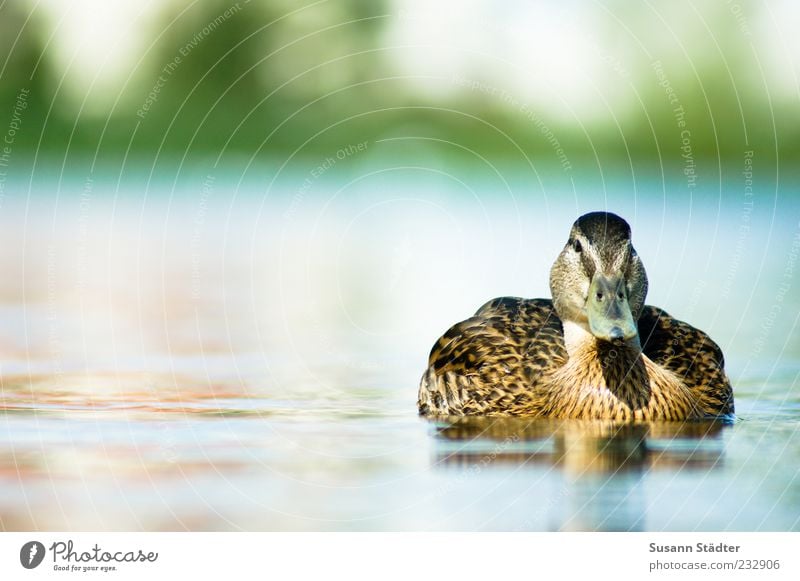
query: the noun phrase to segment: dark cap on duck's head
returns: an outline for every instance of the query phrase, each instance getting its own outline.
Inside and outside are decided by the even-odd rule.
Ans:
[[[636,323],[643,307],[647,289],[647,277],[643,266],[631,243],[631,229],[627,222],[615,214],[604,212],[592,212],[577,219],[573,225],[567,243],[551,269],[550,282],[554,305],[562,321],[576,323],[599,339],[611,341],[634,339],[638,333]]]
[[[609,245],[631,240],[631,230],[629,224],[622,218],[614,214],[606,212],[592,212],[579,217],[572,227],[586,237],[595,241],[602,241]]]

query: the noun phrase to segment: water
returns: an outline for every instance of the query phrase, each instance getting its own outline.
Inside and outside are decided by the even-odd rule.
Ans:
[[[628,184],[608,178],[599,194],[591,183],[537,182],[524,174],[480,179],[468,170],[446,174],[403,168],[350,178],[329,176],[303,189],[303,171],[275,181],[196,173],[174,185],[168,180],[147,182],[145,174],[123,180],[44,177],[15,184],[20,195],[3,199],[0,228],[0,529],[64,530],[800,530],[800,344],[797,333],[800,304],[800,204],[780,189],[763,186],[749,211],[739,182],[688,195],[645,179],[631,196]],[[547,271],[577,214],[605,206],[627,217],[650,278],[649,302],[707,331],[723,348],[736,395],[737,422],[619,427],[601,423],[477,419],[437,424],[416,417],[416,389],[430,347],[439,334],[495,295],[548,296]]]

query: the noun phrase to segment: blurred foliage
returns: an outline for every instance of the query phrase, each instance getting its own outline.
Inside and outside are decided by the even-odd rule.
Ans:
[[[52,89],[55,75],[44,52],[45,41],[44,28],[37,17],[31,14],[27,8],[18,3],[6,2],[0,8],[0,103],[1,119],[10,119],[21,90],[29,92],[25,117],[25,130],[19,138],[28,149],[34,141],[35,134],[40,132],[52,100]]]
[[[288,0],[245,3],[218,0],[167,3],[149,34],[153,41],[129,75],[118,97],[101,116],[83,108],[51,61],[52,47],[46,49],[53,28],[29,2],[10,0],[0,5],[0,46],[6,58],[0,78],[0,108],[8,117],[21,87],[30,88],[30,101],[15,155],[42,153],[56,157],[97,155],[112,164],[131,154],[146,162],[164,154],[234,160],[241,156],[325,152],[347,143],[391,136],[415,135],[451,141],[486,155],[521,160],[521,151],[544,163],[560,164],[554,147],[542,128],[522,118],[518,109],[476,91],[465,90],[444,96],[416,91],[392,68],[384,35],[388,19],[396,17],[389,1],[342,0],[319,3],[303,8]],[[624,46],[636,38],[650,47],[653,55],[672,54],[662,62],[663,73],[680,99],[691,131],[692,157],[740,162],[744,149],[760,148],[776,162],[795,158],[800,142],[796,103],[774,103],[754,72],[758,66],[725,2],[709,8],[700,19],[675,11],[656,16],[650,6],[616,0],[604,6],[632,31],[632,37],[621,37],[616,29],[599,30],[603,43],[619,55],[643,53],[648,47]],[[661,159],[664,163],[686,164],[681,155],[681,127],[663,86],[659,84],[652,58],[625,59],[626,70],[636,98],[613,116],[582,124],[552,118],[547,124],[571,159],[589,158],[601,164]],[[686,47],[698,47],[687,37],[700,34],[713,21],[713,42],[689,55]]]
[[[374,54],[349,56],[377,45],[380,21],[373,16],[383,11],[381,3],[346,2],[326,3],[313,10],[311,19],[307,10],[294,14],[290,11],[297,6],[290,1],[280,0],[256,5],[244,5],[223,22],[218,19],[233,5],[223,1],[198,3],[166,29],[154,52],[151,79],[155,79],[166,64],[181,59],[173,73],[165,75],[167,80],[156,107],[144,120],[136,146],[141,149],[164,138],[167,149],[218,152],[224,147],[232,151],[252,151],[263,143],[270,149],[284,149],[298,146],[309,131],[326,126],[332,117],[356,113],[372,93],[369,88],[356,88],[346,97],[329,93],[370,79],[380,64]],[[220,22],[207,37],[191,49],[189,43],[216,21]],[[141,88],[152,86],[144,81],[138,87],[140,102],[146,97]]]

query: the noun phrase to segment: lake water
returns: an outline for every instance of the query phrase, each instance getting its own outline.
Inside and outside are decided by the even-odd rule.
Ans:
[[[314,177],[307,171],[245,178],[200,169],[175,181],[136,176],[44,175],[7,184],[0,221],[0,530],[800,530],[800,263],[800,204],[791,185],[763,183],[748,197],[740,180],[707,184],[695,190],[654,178],[581,180],[501,173],[487,177],[469,168],[448,172],[397,166],[390,170]],[[427,422],[416,415],[416,390],[431,345],[441,332],[495,295],[548,296],[547,273],[576,215],[605,207],[627,218],[650,278],[649,302],[707,331],[723,347],[736,398],[737,422],[615,427],[600,423],[465,420],[448,424]]]

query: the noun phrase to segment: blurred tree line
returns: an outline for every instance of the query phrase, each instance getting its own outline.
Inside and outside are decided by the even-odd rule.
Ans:
[[[521,118],[519,109],[467,89],[444,99],[414,91],[390,66],[384,32],[392,13],[388,0],[337,0],[302,10],[290,0],[259,2],[211,0],[193,3],[175,2],[163,9],[154,39],[140,65],[131,72],[115,106],[102,115],[89,114],[64,87],[64,80],[54,68],[48,46],[50,29],[28,2],[8,0],[0,6],[0,119],[11,119],[21,89],[29,90],[23,126],[15,142],[15,155],[95,156],[114,163],[131,154],[147,160],[159,155],[219,157],[222,161],[257,154],[327,151],[349,142],[412,134],[456,142],[490,156],[520,157],[510,138],[535,159],[559,164],[553,143],[541,128]],[[638,103],[612,118],[578,126],[565,121],[548,121],[548,127],[571,158],[589,157],[606,164],[659,158],[686,167],[681,115],[690,126],[691,156],[740,163],[743,150],[758,148],[780,161],[794,160],[800,143],[797,103],[774,103],[755,75],[755,63],[725,2],[717,4],[714,37],[717,46],[689,58],[679,54],[657,66],[647,59],[629,65]],[[664,27],[644,5],[610,1],[607,8],[626,14],[626,23],[643,39]],[[659,73],[678,96],[684,113],[677,113]],[[610,37],[609,46],[624,41]]]

